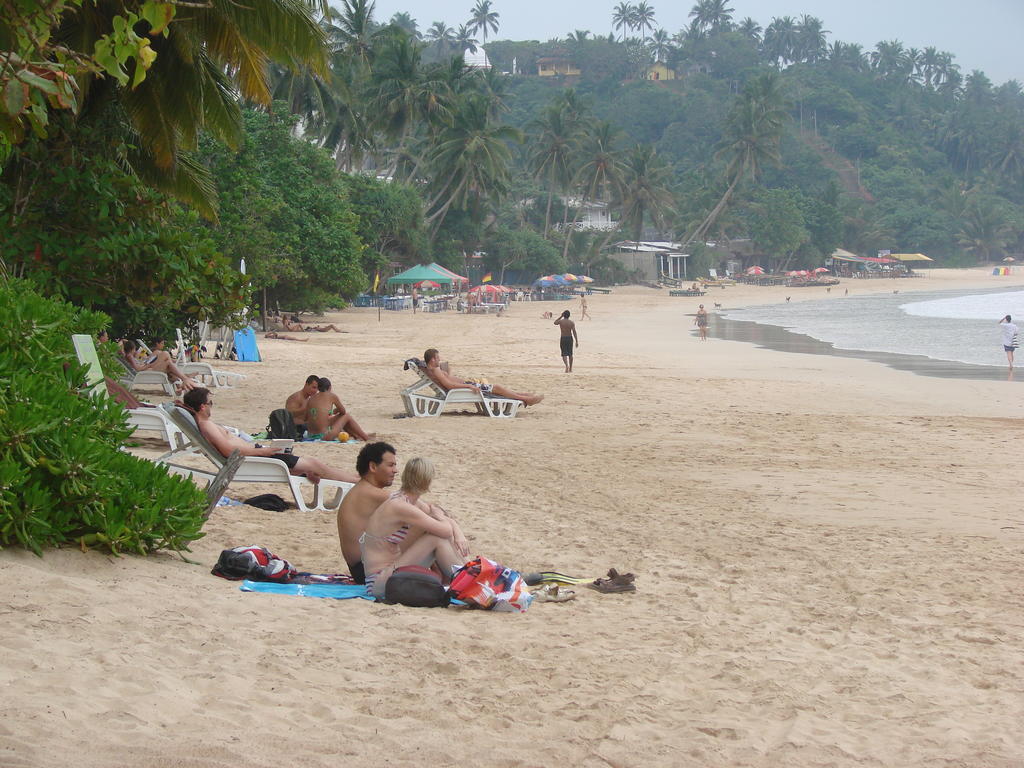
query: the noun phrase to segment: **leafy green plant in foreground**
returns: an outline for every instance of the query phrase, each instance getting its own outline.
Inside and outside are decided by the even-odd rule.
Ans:
[[[96,333],[108,323],[105,315],[79,309],[60,301],[41,297],[22,281],[0,281],[0,378],[6,385],[0,388],[0,547],[21,546],[41,555],[43,548],[72,542],[122,552],[146,553],[163,548],[181,550],[200,536],[206,497],[190,480],[169,476],[163,468],[119,450],[130,434],[121,405],[101,396],[86,397],[78,393],[86,372],[73,353],[71,333]]]

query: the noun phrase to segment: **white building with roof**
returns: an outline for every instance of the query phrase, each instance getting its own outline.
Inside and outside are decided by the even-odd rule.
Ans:
[[[463,51],[463,60],[466,67],[473,69],[491,69],[491,64],[483,46],[477,46],[475,53],[468,48]]]
[[[691,255],[683,252],[681,244],[672,242],[658,241],[621,241],[612,245],[608,256],[619,263],[639,280],[655,283],[660,281],[662,275],[679,280],[688,280],[686,261]]]

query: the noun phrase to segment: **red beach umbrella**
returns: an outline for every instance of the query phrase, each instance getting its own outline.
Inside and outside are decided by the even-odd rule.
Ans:
[[[423,280],[415,284],[418,288],[422,289],[426,289],[433,290],[441,288],[440,284],[434,281],[430,280]]]
[[[813,272],[817,274],[826,273],[830,271],[829,269],[822,267],[820,267],[813,270]]]
[[[746,274],[751,275],[763,275],[765,271],[762,267],[756,265],[750,267],[746,270]]]
[[[500,287],[490,284],[483,284],[470,289],[470,293],[481,293],[494,294],[503,292],[498,288]]]

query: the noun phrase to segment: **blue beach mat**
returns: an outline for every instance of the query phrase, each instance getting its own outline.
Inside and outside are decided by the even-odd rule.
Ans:
[[[248,327],[234,332],[234,346],[238,361],[260,362],[261,358],[256,341],[256,335],[252,328]]]
[[[244,580],[239,589],[244,592],[258,592],[275,594],[304,596],[339,599],[346,599],[359,598],[371,601],[375,598],[368,596],[364,585],[350,584],[285,584]]]

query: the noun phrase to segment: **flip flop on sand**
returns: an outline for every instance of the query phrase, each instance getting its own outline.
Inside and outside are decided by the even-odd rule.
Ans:
[[[535,586],[542,583],[573,584],[585,584],[593,581],[593,577],[575,577],[557,572],[546,571],[544,572],[534,572],[522,574],[527,586]]]
[[[572,601],[576,596],[575,592],[571,590],[562,589],[556,584],[547,584],[542,587],[533,593],[534,600],[538,602],[553,602],[558,603]]]

